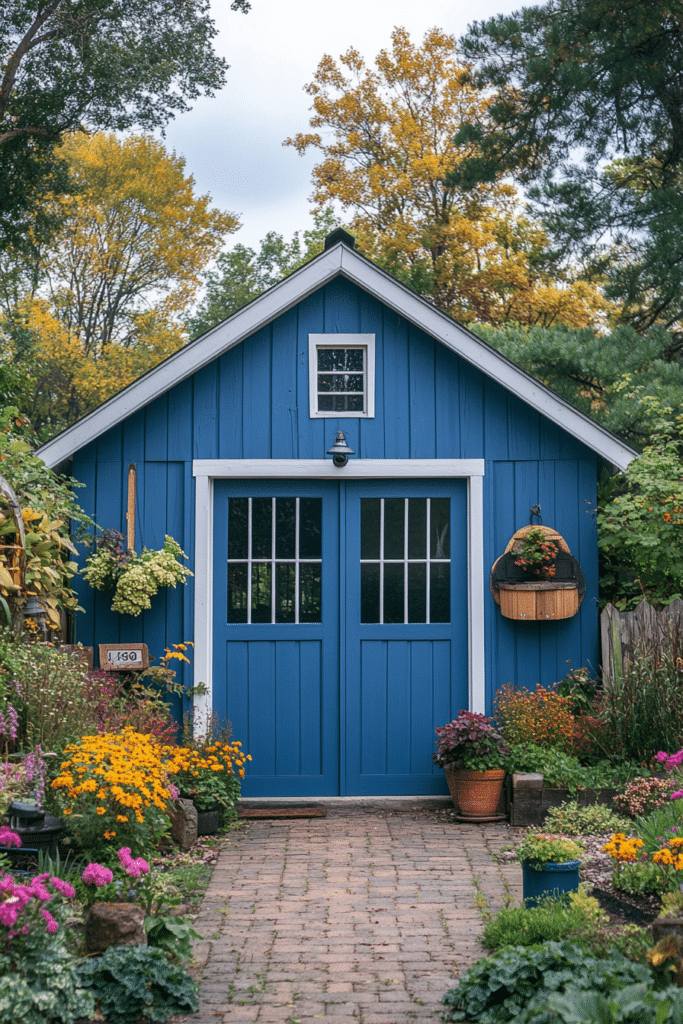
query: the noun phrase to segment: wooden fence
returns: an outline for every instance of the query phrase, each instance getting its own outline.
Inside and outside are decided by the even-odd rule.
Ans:
[[[616,678],[621,678],[624,658],[628,650],[642,635],[665,642],[671,623],[676,620],[683,621],[683,599],[677,599],[664,609],[656,611],[645,599],[631,612],[621,612],[609,603],[600,616],[602,675],[604,683],[608,684]]]

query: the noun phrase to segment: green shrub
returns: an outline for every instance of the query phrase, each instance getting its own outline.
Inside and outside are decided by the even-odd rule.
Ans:
[[[549,808],[544,825],[550,831],[558,832],[568,836],[591,835],[601,835],[610,832],[622,832],[628,830],[631,823],[613,812],[609,807],[599,804],[581,806],[574,800],[564,801],[559,807]]]
[[[597,991],[586,991],[570,985],[563,993],[551,993],[548,999],[548,1015],[542,1020],[565,1024],[653,1024],[679,1024],[683,1010],[683,993],[681,989],[671,987],[664,991],[651,990],[642,983],[628,986],[620,991],[610,991],[607,995]],[[525,1014],[520,1020],[526,1022],[531,1019]]]
[[[585,896],[582,901],[566,899],[554,900],[543,900],[533,907],[511,907],[503,909],[486,923],[483,934],[483,945],[488,949],[495,949],[505,946],[530,946],[549,941],[560,941],[572,933],[580,930],[587,925],[593,925],[604,917],[596,900]]]
[[[580,762],[573,756],[555,748],[547,749],[532,743],[519,743],[513,745],[506,766],[508,773],[521,772],[541,773],[544,777],[545,784],[552,787],[566,787],[577,778],[581,770]]]
[[[590,766],[585,766],[575,757],[556,748],[545,749],[537,744],[515,744],[511,749],[510,754],[506,762],[506,769],[509,773],[518,772],[532,772],[544,774],[544,785],[554,788],[566,788],[570,790],[612,788],[624,783],[642,769],[622,760],[604,759]]]
[[[78,968],[82,985],[89,988],[98,1000],[100,1009],[110,1024],[134,1024],[141,1017],[154,1021],[166,1021],[169,1016],[185,1013],[194,1013],[198,1009],[197,986],[183,968],[170,962],[163,950],[144,946],[122,946],[108,948],[101,957],[83,961]]]
[[[85,989],[74,960],[63,949],[52,951],[49,957],[42,956],[26,957],[19,968],[12,965],[9,957],[0,956],[0,1024],[45,1024],[48,1020],[52,1024],[70,1024],[74,1019],[84,1017],[90,1018],[94,1011],[94,1001],[91,993]]]
[[[616,889],[629,894],[657,895],[669,891],[675,882],[667,871],[655,864],[647,862],[621,863],[612,875],[612,885]]]
[[[479,961],[463,974],[457,987],[447,991],[442,1000],[446,1008],[443,1017],[446,1022],[467,1021],[471,1024],[506,1024],[513,1021],[517,1024],[547,1024],[556,1019],[548,1009],[551,997],[566,995],[570,1001],[577,998],[574,992],[586,994],[590,1005],[592,996],[600,994],[607,1000],[629,986],[638,986],[639,998],[645,999],[652,988],[662,984],[654,979],[651,971],[643,965],[632,962],[616,951],[603,959],[587,956],[581,947],[572,942],[546,942],[541,948],[504,947],[494,954]],[[580,1024],[600,1017],[573,1017],[573,1024]],[[639,1018],[630,1017],[604,1017],[606,1021],[621,1019],[640,1023]],[[672,997],[677,1006],[683,1009],[683,993]],[[679,990],[668,990],[668,994]]]
[[[652,943],[649,931],[634,925],[615,927],[594,898],[586,894],[582,886],[578,892],[569,893],[562,900],[543,900],[531,908],[517,907],[503,909],[486,923],[482,942],[487,949],[496,949],[506,946],[535,946],[547,942],[568,939],[596,958],[606,958],[614,949],[632,961],[644,963]]]

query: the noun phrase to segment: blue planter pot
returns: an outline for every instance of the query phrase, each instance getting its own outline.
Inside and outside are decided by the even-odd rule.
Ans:
[[[541,900],[549,898],[558,899],[566,893],[578,890],[580,860],[574,860],[560,863],[549,862],[540,870],[534,869],[528,861],[522,861],[523,883],[523,898],[525,906],[533,906]]]

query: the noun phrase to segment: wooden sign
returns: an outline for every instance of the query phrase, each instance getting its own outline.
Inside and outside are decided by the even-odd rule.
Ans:
[[[99,660],[101,669],[107,671],[126,671],[143,669],[148,667],[148,648],[146,643],[122,643],[118,644],[99,644]]]

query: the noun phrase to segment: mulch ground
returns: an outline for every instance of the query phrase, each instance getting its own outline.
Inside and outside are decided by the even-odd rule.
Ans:
[[[605,889],[594,887],[590,894],[597,899],[603,909],[609,916],[612,923],[616,925],[633,924],[646,928],[650,926],[659,913],[661,904],[658,896],[621,893],[613,889]]]

